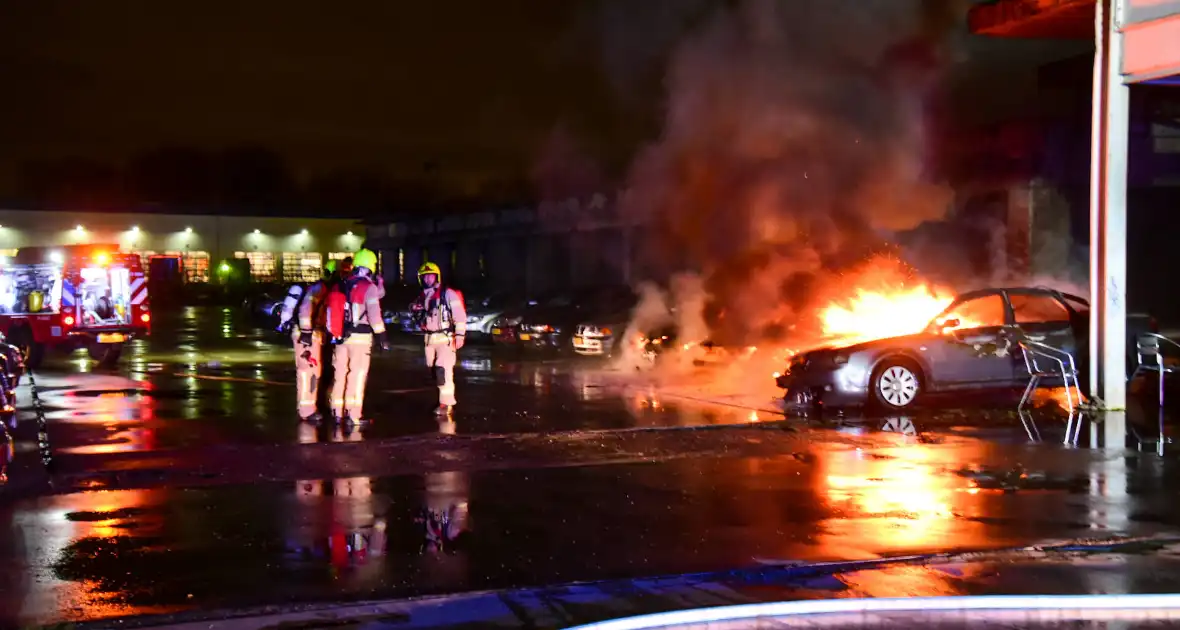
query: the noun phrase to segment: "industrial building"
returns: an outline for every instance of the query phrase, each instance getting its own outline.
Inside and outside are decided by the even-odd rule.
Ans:
[[[575,284],[606,284],[631,282],[643,226],[638,217],[622,217],[617,211],[617,199],[600,194],[585,200],[573,199],[505,209],[486,209],[434,217],[411,215],[367,226],[368,244],[380,254],[386,282],[415,283],[416,268],[426,259],[439,264],[445,276],[467,290],[522,290],[537,293]]]
[[[22,247],[88,244],[114,244],[124,251],[141,254],[145,261],[156,255],[176,256],[181,259],[185,277],[189,282],[209,282],[214,265],[224,260],[247,259],[252,279],[257,282],[306,281],[320,278],[325,261],[349,256],[362,246],[364,238],[362,228],[355,220],[346,218],[282,218],[143,213],[103,213],[15,210],[0,210],[0,263]]]

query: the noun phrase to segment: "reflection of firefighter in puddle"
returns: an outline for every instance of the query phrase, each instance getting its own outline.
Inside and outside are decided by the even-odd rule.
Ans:
[[[468,510],[469,481],[467,472],[453,471],[425,474],[425,506],[415,523],[420,527],[422,542],[419,568],[421,572],[421,586],[426,587],[447,585],[452,586],[465,581],[467,576],[467,543],[470,533]],[[456,426],[452,419],[444,418],[439,421],[440,434],[454,434]]]
[[[296,500],[305,511],[306,519],[296,519],[296,527],[310,528],[310,540],[305,536],[297,536],[295,540],[288,542],[288,551],[303,560],[314,559],[328,562],[336,578],[342,577],[357,585],[364,585],[379,578],[381,563],[371,561],[385,555],[387,541],[386,522],[384,518],[375,514],[370,477],[351,477],[326,480],[301,480],[296,482]],[[317,427],[302,423],[299,428],[299,442],[306,444],[321,442],[359,442],[363,435],[350,425]]]

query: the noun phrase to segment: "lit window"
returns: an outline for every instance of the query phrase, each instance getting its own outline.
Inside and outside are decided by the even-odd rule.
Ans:
[[[339,261],[350,257],[354,254],[351,252],[331,252],[327,255],[329,260],[335,260]]]
[[[288,282],[313,282],[321,279],[323,272],[323,259],[321,254],[310,252],[283,252],[282,265],[283,281]]]
[[[209,268],[210,256],[208,252],[202,251],[185,252],[181,257],[183,268],[187,282],[209,282]]]
[[[405,272],[405,252],[404,248],[398,248],[398,279],[404,283],[406,277]]]
[[[234,253],[234,258],[239,259],[247,259],[249,263],[251,276],[253,280],[260,282],[272,282],[277,279],[276,266],[276,259],[274,254],[270,252],[246,252],[238,251]]]

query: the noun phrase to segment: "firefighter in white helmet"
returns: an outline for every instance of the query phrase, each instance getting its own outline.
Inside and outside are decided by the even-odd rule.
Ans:
[[[425,336],[425,358],[427,367],[431,369],[439,389],[439,404],[437,413],[448,414],[456,403],[454,377],[454,370],[457,360],[457,352],[465,343],[467,317],[463,297],[457,290],[443,286],[440,267],[432,262],[426,262],[418,269],[418,276],[423,292],[411,307],[419,327]]]
[[[324,278],[308,286],[298,304],[297,313],[297,329],[292,331],[296,362],[297,392],[297,404],[299,417],[304,421],[317,422],[321,419],[321,414],[317,411],[318,393],[323,373],[323,345],[325,320],[324,301],[337,267],[337,262],[333,260],[324,265]]]
[[[380,307],[378,286],[373,279],[377,264],[377,257],[371,250],[363,249],[354,254],[352,275],[338,284],[329,294],[326,312],[326,326],[335,348],[333,354],[334,377],[330,398],[330,404],[334,418],[338,421],[361,422],[363,405],[374,337],[383,351],[390,348]]]

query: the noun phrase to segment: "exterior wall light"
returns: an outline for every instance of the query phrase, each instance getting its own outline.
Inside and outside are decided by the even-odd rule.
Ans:
[[[253,234],[257,235],[260,234],[260,230],[258,229],[254,229],[253,232]]]
[[[351,230],[346,233],[346,236],[350,237],[354,236],[353,230],[352,232]]]
[[[308,235],[308,230],[306,229],[302,229],[301,231],[301,235],[306,236]]]
[[[140,229],[138,225],[134,225],[131,227],[131,231],[136,233],[140,231]]]
[[[80,224],[75,227],[75,231],[80,232],[84,232],[84,227]]]
[[[190,235],[193,231],[192,227],[186,227],[185,230],[186,233],[190,233]]]

